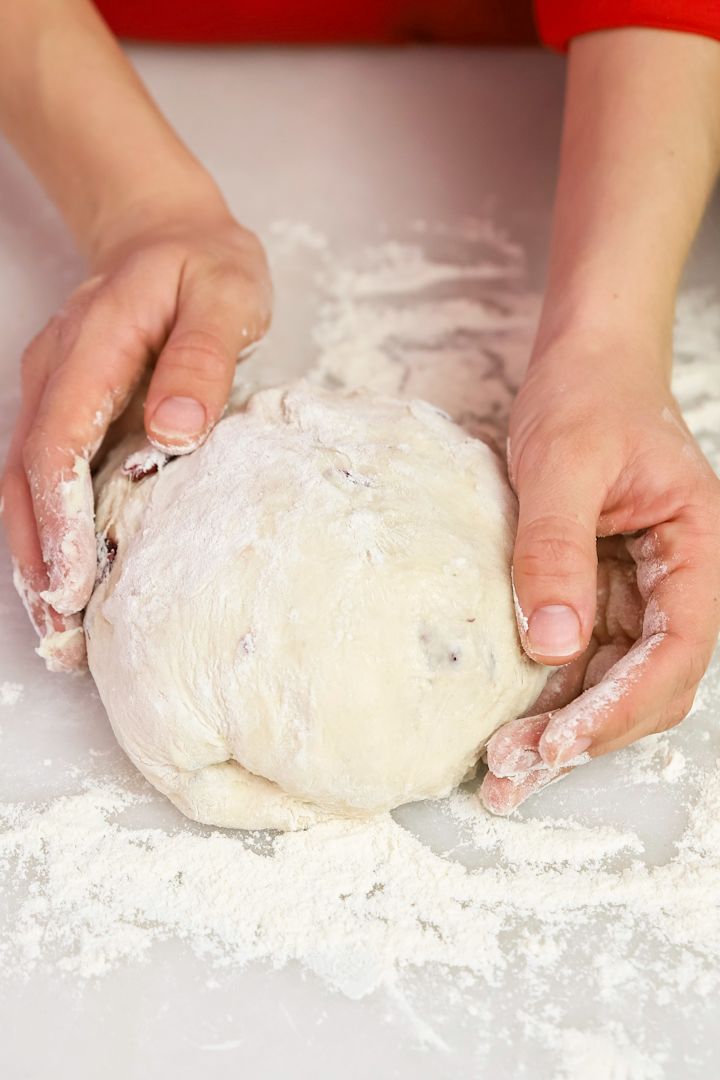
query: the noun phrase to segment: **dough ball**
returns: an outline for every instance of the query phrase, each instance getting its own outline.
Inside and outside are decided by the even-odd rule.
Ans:
[[[539,694],[548,673],[521,653],[513,610],[510,564],[516,517],[514,498],[494,453],[427,403],[356,393],[329,392],[301,382],[255,392],[241,411],[222,420],[201,450],[168,462],[146,448],[126,459],[138,442],[121,445],[98,479],[98,526],[103,572],[84,619],[90,667],[118,740],[139,770],[185,814],[204,823],[241,828],[298,828],[333,815],[365,816],[413,800],[444,795],[473,771],[486,740],[498,726],[524,712]]]

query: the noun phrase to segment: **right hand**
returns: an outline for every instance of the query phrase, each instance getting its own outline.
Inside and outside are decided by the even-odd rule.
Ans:
[[[642,637],[644,606],[637,579],[641,542],[614,536],[597,541],[597,603],[592,634],[584,652],[570,662],[554,670],[539,697],[528,714],[504,725],[490,737],[486,749],[487,771],[480,789],[480,799],[487,809],[496,814],[507,815],[528,798],[570,771],[583,759],[579,757],[569,763],[548,764],[541,755],[542,740],[552,720],[577,701],[582,708],[583,695],[600,685],[610,670],[624,658]]]
[[[667,730],[686,715],[714,650],[720,625],[720,483],[685,424],[669,388],[670,340],[652,348],[652,325],[642,336],[645,349],[627,345],[638,340],[630,328],[618,337],[618,317],[608,340],[584,332],[535,353],[511,413],[511,478],[519,499],[519,521],[513,561],[521,643],[533,660],[562,666],[536,710],[539,715],[507,724],[487,744],[489,769],[480,795],[488,808],[505,813],[567,770],[568,763],[618,750],[646,735]],[[611,575],[597,573],[597,556],[611,547],[620,559]]]
[[[15,584],[41,641],[38,651],[51,670],[75,670],[84,667],[85,653],[81,614],[91,595],[97,569],[90,462],[112,422],[122,413],[148,366],[154,365],[144,406],[144,424],[150,442],[173,455],[188,453],[202,444],[224,411],[239,353],[264,335],[270,320],[273,293],[263,247],[254,235],[236,223],[222,204],[130,231],[97,261],[98,273],[80,286],[25,351],[22,368],[22,402],[2,480],[3,518],[13,559]]]

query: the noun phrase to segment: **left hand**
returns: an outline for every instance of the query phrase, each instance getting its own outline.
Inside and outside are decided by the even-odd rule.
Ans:
[[[263,335],[270,319],[272,291],[264,252],[256,236],[234,221],[221,199],[208,197],[171,215],[161,207],[113,223],[113,238],[92,261],[93,276],[78,289],[24,352],[22,371],[22,403],[2,480],[3,518],[14,563],[14,581],[40,639],[38,651],[51,671],[81,671],[86,658],[81,614],[94,588],[97,556],[90,466],[112,423],[120,417],[151,371],[144,401],[145,430],[153,445],[173,456],[193,451],[205,440],[225,409],[239,355]]]
[[[579,755],[597,756],[626,746],[645,735],[669,729],[687,714],[713,651],[720,625],[720,482],[689,432],[669,388],[669,362],[625,354],[622,343],[605,348],[578,341],[557,345],[534,359],[512,410],[508,469],[521,506],[513,564],[521,641],[528,654],[540,662],[563,666],[538,701],[536,717],[513,721],[494,735],[486,748],[490,771],[481,786],[481,801],[496,813],[508,813],[528,796],[559,777]],[[615,560],[602,570],[598,605],[597,537],[613,537]],[[628,577],[628,559],[635,565]]]

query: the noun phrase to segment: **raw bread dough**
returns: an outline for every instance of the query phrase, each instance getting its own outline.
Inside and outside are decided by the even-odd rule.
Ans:
[[[443,795],[471,773],[491,732],[532,705],[548,672],[525,657],[518,642],[509,571],[516,516],[514,499],[493,451],[465,433],[431,405],[365,394],[331,392],[300,382],[254,393],[243,410],[222,420],[201,450],[165,464],[148,447],[126,460],[141,443],[124,442],[99,476],[97,515],[102,574],[84,618],[90,667],[119,742],[142,773],[192,819],[227,827],[292,829],[335,815],[363,816],[413,800]]]

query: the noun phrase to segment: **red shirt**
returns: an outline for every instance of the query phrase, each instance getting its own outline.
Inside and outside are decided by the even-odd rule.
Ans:
[[[592,31],[627,26],[638,26],[690,32],[720,39],[720,0],[536,0],[535,4],[538,28],[543,41],[554,48],[565,49],[574,36]]]
[[[255,43],[398,43],[416,41],[507,44],[534,41],[530,0],[361,0],[159,0],[96,0],[98,7],[116,35],[143,40],[206,43],[234,42]],[[720,39],[720,0],[535,0],[535,18],[541,40],[552,47],[563,50],[574,36],[595,30],[631,26],[653,27],[692,32]]]

